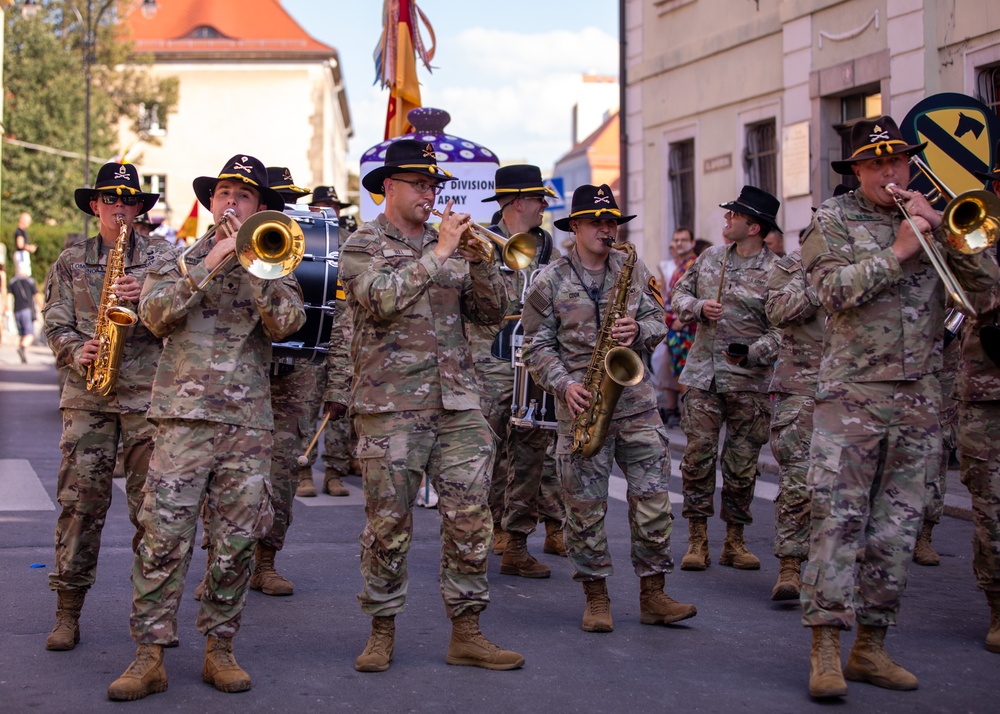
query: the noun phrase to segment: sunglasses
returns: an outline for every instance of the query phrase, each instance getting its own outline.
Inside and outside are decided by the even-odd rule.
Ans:
[[[120,200],[124,206],[134,206],[138,204],[141,198],[137,195],[126,194],[120,195],[113,193],[99,193],[101,202],[106,205],[113,205]]]

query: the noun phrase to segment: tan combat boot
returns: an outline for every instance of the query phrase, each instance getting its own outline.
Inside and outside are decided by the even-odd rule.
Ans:
[[[395,628],[394,621],[394,616],[380,617],[376,616],[372,618],[371,632],[363,653],[356,658],[355,669],[360,672],[382,672],[388,670],[393,657]]]
[[[336,497],[346,497],[350,495],[346,486],[342,483],[341,476],[335,472],[327,469],[325,476],[323,490],[328,495]]]
[[[212,684],[217,690],[228,693],[235,693],[251,690],[251,679],[247,672],[238,665],[233,655],[232,638],[215,637],[210,635],[206,641],[205,658],[202,671],[202,680],[207,683]]]
[[[494,554],[499,555],[503,555],[505,551],[508,540],[508,533],[496,525],[494,528],[491,548]]]
[[[655,575],[642,577],[640,585],[640,623],[645,624],[669,624],[693,617],[697,614],[696,606],[677,602],[663,592],[665,576],[660,573]]]
[[[79,619],[84,602],[86,590],[61,590],[56,592],[57,598],[56,622],[46,641],[46,650],[61,651],[72,650],[80,640]]]
[[[1000,592],[988,592],[986,595],[989,605],[991,613],[990,625],[985,642],[985,646],[988,651],[996,653],[1000,653]]]
[[[501,574],[514,575],[529,578],[549,578],[551,573],[549,568],[538,561],[527,551],[527,536],[521,533],[508,532],[508,540],[500,567]]]
[[[293,584],[275,570],[274,563],[276,552],[275,548],[265,545],[261,542],[258,542],[255,553],[255,562],[254,571],[248,584],[251,589],[258,590],[267,595],[278,596],[292,595],[294,590]]]
[[[840,628],[836,626],[817,626],[812,628],[813,641],[810,658],[811,666],[809,681],[809,696],[816,698],[826,698],[847,696],[848,688],[841,669],[840,650]]]
[[[137,648],[135,660],[130,664],[124,673],[108,687],[108,698],[117,701],[129,701],[142,698],[150,694],[162,692],[167,689],[168,683],[163,661],[163,647],[156,644],[140,643]]]
[[[613,632],[613,621],[610,609],[610,598],[608,594],[606,580],[602,578],[594,581],[584,581],[583,586],[586,599],[586,605],[582,625],[582,629],[587,632]]]
[[[493,670],[509,670],[519,668],[525,663],[524,657],[516,652],[505,650],[489,640],[481,633],[479,625],[479,612],[467,610],[452,619],[452,632],[446,657],[446,663],[450,665],[475,666]]]
[[[755,570],[760,568],[760,560],[746,548],[744,537],[744,526],[740,524],[727,524],[727,533],[720,556],[720,565],[733,567],[737,569]]]
[[[546,534],[543,545],[543,553],[566,557],[566,552],[563,531],[559,523],[554,521],[545,521]]]
[[[918,679],[889,657],[884,648],[884,638],[887,630],[885,626],[879,627],[859,624],[857,637],[848,658],[843,674],[848,680],[868,682],[880,687],[895,690],[914,690],[918,688]]]
[[[931,543],[932,539],[932,530],[935,524],[924,519],[915,546],[913,557],[914,562],[923,566],[938,566],[940,563],[940,556],[933,548]]]
[[[707,534],[707,520],[703,518],[690,518],[689,523],[689,547],[682,560],[681,569],[698,571],[705,570],[711,562]]]
[[[777,581],[772,591],[771,600],[777,601],[798,600],[800,592],[800,577],[801,559],[794,557],[781,557],[780,562],[780,569]]]
[[[311,470],[305,470],[302,475],[297,485],[295,496],[299,497],[317,497],[317,492]]]

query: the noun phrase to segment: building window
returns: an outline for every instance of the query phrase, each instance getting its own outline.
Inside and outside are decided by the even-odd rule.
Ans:
[[[982,68],[977,71],[977,89],[978,99],[1000,116],[1000,63]]]
[[[213,39],[222,38],[223,36],[216,28],[206,25],[202,25],[197,27],[189,33],[188,38],[197,39]]]
[[[166,185],[166,174],[145,174],[142,183],[143,191],[147,193],[155,193],[159,194],[159,199],[157,205],[165,203]]]
[[[160,115],[160,109],[158,104],[149,104],[141,103],[139,106],[139,120],[138,125],[139,133],[147,135],[163,136],[166,132],[165,127],[161,122]]]
[[[834,125],[841,141],[841,151],[840,156],[845,157],[850,155],[851,149],[850,138],[853,125],[862,119],[882,116],[882,98],[880,92],[861,92],[856,94],[845,96],[840,99],[840,122]],[[860,184],[854,175],[839,175],[840,182],[852,190],[858,188]]]
[[[747,178],[747,183],[777,196],[777,157],[776,124],[774,118],[765,121],[746,125],[746,143],[744,155],[744,162]]]
[[[695,197],[694,184],[694,139],[669,144],[669,161],[668,178],[670,191],[673,226],[694,226]]]

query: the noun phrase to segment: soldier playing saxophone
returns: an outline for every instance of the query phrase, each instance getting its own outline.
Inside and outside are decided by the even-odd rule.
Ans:
[[[609,186],[583,185],[574,192],[570,217],[554,222],[558,229],[575,232],[576,240],[568,255],[549,264],[536,278],[528,294],[522,319],[530,345],[525,352],[526,363],[537,384],[557,396],[557,469],[564,490],[566,507],[565,543],[577,580],[583,583],[586,600],[582,629],[589,632],[610,632],[614,627],[605,580],[613,573],[604,525],[611,468],[616,461],[627,476],[629,515],[632,536],[631,561],[640,582],[640,617],[642,624],[669,624],[696,615],[696,607],[674,601],[663,592],[664,576],[673,566],[669,545],[672,517],[668,492],[669,462],[667,434],[656,407],[656,397],[648,373],[636,386],[624,388],[608,427],[603,447],[591,458],[574,451],[574,420],[590,406],[592,394],[582,383],[599,339],[604,314],[616,304],[624,303],[622,314],[610,328],[610,340],[638,352],[651,352],[666,334],[662,303],[650,273],[641,261],[636,260],[630,280],[620,286],[617,278],[627,259],[612,247],[619,226],[635,216],[622,216]]]

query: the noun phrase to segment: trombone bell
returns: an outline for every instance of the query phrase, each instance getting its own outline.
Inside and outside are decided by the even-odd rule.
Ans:
[[[254,214],[243,223],[237,235],[235,252],[240,263],[250,274],[261,279],[270,280],[282,277],[294,271],[301,261],[305,250],[304,233],[296,221],[282,212],[270,210]]]
[[[964,254],[977,254],[996,244],[1000,236],[1000,198],[985,190],[971,190],[958,195],[947,204],[942,215],[942,219],[950,234],[949,244]]]

